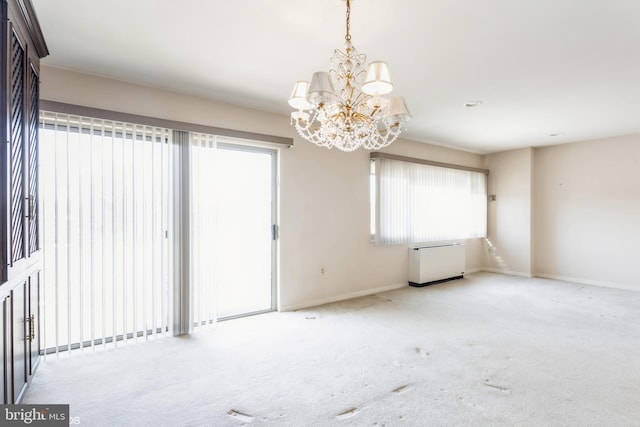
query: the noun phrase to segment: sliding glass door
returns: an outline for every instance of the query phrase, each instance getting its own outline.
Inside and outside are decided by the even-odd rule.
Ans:
[[[218,293],[217,304],[218,318],[225,318],[274,309],[274,263],[275,213],[275,156],[272,150],[259,149],[223,144],[218,144],[218,173],[221,184],[218,195],[218,221],[219,225],[218,242]]]
[[[191,310],[195,327],[219,320],[263,312],[275,309],[275,283],[276,195],[276,154],[275,150],[235,144],[225,139],[218,140],[210,135],[192,134],[190,155],[191,231]]]
[[[118,343],[187,331],[225,319],[275,310],[276,185],[277,150],[245,145],[243,141],[206,134],[171,131],[167,129],[54,113],[43,112],[41,116],[41,160],[44,257],[43,327],[43,348],[50,352]]]

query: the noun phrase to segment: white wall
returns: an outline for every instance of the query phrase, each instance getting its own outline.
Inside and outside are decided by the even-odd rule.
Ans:
[[[395,286],[405,285],[407,281],[407,250],[405,246],[378,247],[369,242],[369,153],[365,151],[347,153],[319,148],[299,138],[289,123],[289,117],[232,106],[194,97],[47,67],[42,67],[42,99],[199,124],[294,138],[295,147],[281,151],[280,218],[280,309],[292,309],[369,293]],[[409,141],[398,141],[386,150],[391,153],[483,168],[483,157],[475,154]],[[485,262],[480,239],[467,241],[467,270],[481,269]]]
[[[535,269],[538,275],[604,285],[629,288],[640,290],[640,271],[638,267],[640,234],[640,135],[629,136],[541,148],[535,150],[535,205],[534,209],[535,243]]]
[[[496,194],[496,200],[488,204],[488,233],[485,270],[528,276],[546,277],[585,283],[640,290],[640,272],[636,267],[640,237],[640,135],[630,136],[532,149],[528,148],[486,155],[486,166],[489,170],[489,194]]]
[[[497,153],[486,156],[486,166],[490,171],[488,182],[488,194],[496,196],[496,200],[488,202],[488,236],[486,244],[486,269],[497,272],[527,276],[532,276],[532,195],[533,150],[528,148]]]

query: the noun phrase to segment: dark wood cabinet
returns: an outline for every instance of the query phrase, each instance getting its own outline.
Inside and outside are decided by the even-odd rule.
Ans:
[[[1,38],[0,61],[0,115],[1,119],[0,134],[0,297],[2,311],[0,329],[2,333],[2,400],[6,403],[18,403],[37,365],[39,354],[38,322],[41,260],[40,245],[38,183],[39,59],[49,54],[30,0],[0,0],[0,32]]]
[[[13,359],[12,352],[12,345],[11,328],[5,327],[12,324],[11,313],[11,293],[2,298],[2,311],[1,315],[2,333],[2,397],[2,402],[6,404],[12,402],[13,388],[12,376],[13,368],[12,363]]]
[[[27,337],[26,332],[28,315],[25,310],[25,299],[28,283],[24,282],[14,287],[11,291],[11,305],[10,309],[12,322],[11,327],[12,359],[13,363],[11,381],[12,379],[11,395],[14,401],[18,400],[26,386],[27,382],[27,356],[26,352],[27,342]]]
[[[3,337],[2,341],[3,355],[3,367],[2,371],[3,387],[3,403],[17,403],[26,389],[27,385],[37,366],[40,354],[38,317],[39,309],[40,271],[35,271],[27,279],[15,284],[5,296],[2,302]]]
[[[40,351],[40,312],[39,308],[40,296],[40,283],[41,271],[33,271],[29,278],[25,306],[26,323],[27,327],[26,334],[28,339],[26,339],[27,364],[26,368],[28,377],[34,374],[36,368],[39,361]]]
[[[18,402],[26,389],[28,382],[35,371],[39,358],[39,349],[38,318],[39,312],[38,305],[40,272],[36,271],[30,275],[28,279],[12,288],[10,293],[8,309],[11,321],[10,335],[11,351],[11,371],[10,384],[8,388],[8,397],[14,402]]]
[[[2,71],[2,119],[3,125],[0,131],[3,143],[0,152],[0,159],[2,163],[2,206],[0,210],[0,218],[2,222],[1,275],[2,282],[10,280],[32,264],[32,259],[39,249],[38,210],[38,178],[37,174],[39,91],[39,59],[47,53],[35,16],[27,16],[34,11],[26,0],[1,1],[3,10]],[[41,35],[33,37],[33,31]]]

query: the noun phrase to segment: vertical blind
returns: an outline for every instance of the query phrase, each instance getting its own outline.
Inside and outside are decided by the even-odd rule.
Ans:
[[[189,153],[190,165],[189,183],[190,191],[190,275],[191,283],[190,304],[191,322],[194,328],[201,328],[214,323],[217,319],[215,293],[216,274],[217,270],[215,267],[217,246],[216,231],[216,214],[215,203],[218,198],[216,192],[218,179],[215,166],[216,156],[216,137],[212,135],[192,132],[190,136]]]
[[[44,256],[42,297],[43,319],[42,347],[48,353],[78,348],[144,339],[168,333],[170,322],[170,279],[172,272],[172,249],[168,225],[172,219],[170,195],[171,171],[170,133],[167,129],[56,113],[41,112],[40,167]]]
[[[376,186],[372,191],[373,200],[372,219],[376,242],[382,244],[392,244],[421,243],[480,237],[486,237],[486,224],[487,220],[486,205],[486,173],[416,163],[386,158],[375,158],[372,170],[374,177],[371,184]]]
[[[228,148],[242,143],[227,137],[224,144],[218,144],[219,136],[199,132],[186,123],[188,131],[168,129],[178,123],[89,109],[101,118],[89,118],[83,108],[53,103],[64,112],[55,113],[43,108],[40,115],[39,167],[41,180],[40,201],[43,264],[41,300],[41,347],[47,353],[101,346],[115,346],[162,335],[184,333],[215,323],[220,315],[220,292],[218,288],[224,271],[236,272],[238,268],[221,268],[220,256],[228,252],[228,245],[222,242],[219,223],[221,198],[231,190],[231,199],[238,198],[233,186],[228,186],[229,170],[236,168],[226,156],[222,167],[221,146]],[[280,143],[288,143],[288,139],[240,132],[244,136]],[[272,221],[270,217],[264,232],[270,237]],[[139,117],[145,124],[132,124]],[[239,132],[206,127],[228,133]]]

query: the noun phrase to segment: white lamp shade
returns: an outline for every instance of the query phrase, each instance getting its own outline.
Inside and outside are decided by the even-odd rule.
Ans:
[[[309,86],[309,81],[297,81],[292,92],[288,102],[290,106],[296,109],[301,110],[309,109],[313,107],[307,100],[306,98]]]
[[[379,61],[375,61],[370,64],[361,90],[366,94],[374,96],[388,94],[393,90],[393,86],[387,62]]]
[[[327,72],[314,72],[307,94],[307,101],[315,106],[334,103],[338,99],[329,75]]]
[[[403,122],[408,121],[411,117],[405,102],[404,98],[399,96],[394,96],[389,99],[387,117],[395,122]]]

